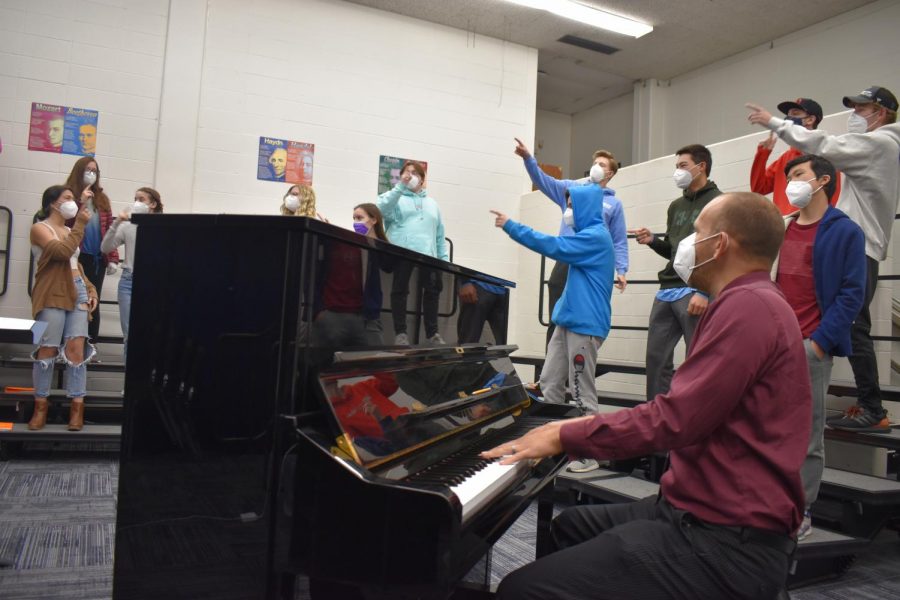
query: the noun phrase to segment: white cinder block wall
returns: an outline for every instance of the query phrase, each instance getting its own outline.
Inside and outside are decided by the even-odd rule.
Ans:
[[[531,145],[534,135],[537,54],[534,49],[485,38],[398,15],[336,1],[267,1],[250,4],[237,0],[220,0],[209,4],[201,90],[193,212],[275,213],[288,186],[254,179],[258,137],[264,135],[315,143],[314,185],[318,210],[337,225],[350,226],[353,205],[376,199],[379,154],[423,159],[429,163],[428,190],[440,205],[448,236],[454,241],[454,262],[504,277],[515,278],[516,251],[495,234],[489,207],[517,214],[520,194],[529,188],[527,176],[513,158],[513,137],[522,137]]]
[[[31,312],[26,282],[30,257],[28,234],[44,188],[65,181],[77,156],[27,151],[27,143],[31,105],[34,101],[99,110],[97,156],[102,182],[116,212],[132,202],[135,188],[152,184],[169,2],[165,0],[125,0],[114,3],[92,1],[70,2],[47,0],[1,0],[0,5],[0,136],[3,146],[0,156],[0,203],[13,211],[13,231],[8,289],[0,301],[0,316],[29,317]],[[101,334],[120,334],[117,311],[104,309]],[[115,299],[118,277],[108,279],[103,290],[103,299]]]
[[[376,199],[379,154],[418,158],[429,162],[429,191],[441,206],[448,234],[455,243],[455,261],[502,277],[515,277],[515,250],[495,234],[488,207],[517,214],[520,194],[529,188],[527,177],[512,156],[513,136],[534,143],[536,50],[336,0],[267,0],[251,3],[229,0],[179,0],[168,23],[168,1],[125,0],[114,6],[89,1],[77,4],[47,0],[1,0],[0,5],[0,128],[4,148],[0,158],[0,195],[15,214],[9,293],[0,299],[0,316],[27,316],[31,310],[25,287],[29,256],[27,234],[43,188],[63,181],[77,157],[27,151],[27,132],[32,100],[99,109],[98,159],[104,184],[117,209],[130,202],[135,187],[152,184],[161,191],[168,212],[214,212],[275,214],[288,185],[255,180],[258,136],[265,135],[315,143],[315,184],[319,210],[336,224],[350,226],[352,206]],[[105,33],[88,43],[77,40],[78,22],[102,26]],[[102,333],[118,333],[117,318],[103,320]],[[184,105],[185,88],[199,91],[195,105]],[[116,279],[105,285],[104,298],[115,298]],[[158,147],[156,134],[173,125]],[[165,56],[166,49],[178,48],[179,57]]]

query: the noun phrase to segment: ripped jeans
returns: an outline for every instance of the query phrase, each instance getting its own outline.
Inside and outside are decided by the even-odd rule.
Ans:
[[[33,372],[33,384],[36,398],[48,398],[56,362],[63,362],[67,364],[65,382],[68,398],[82,398],[86,393],[86,364],[93,356],[95,352],[94,347],[86,341],[88,333],[88,311],[81,306],[88,304],[88,292],[81,277],[74,277],[77,296],[75,310],[69,311],[58,308],[43,308],[35,318],[48,324],[39,343],[39,349],[44,347],[58,348],[58,355],[44,358],[37,358],[37,350],[31,355],[34,359]],[[85,350],[83,360],[75,364],[67,357],[65,344],[70,338],[85,337]]]

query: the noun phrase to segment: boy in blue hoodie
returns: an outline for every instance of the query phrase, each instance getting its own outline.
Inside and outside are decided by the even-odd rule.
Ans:
[[[615,257],[615,286],[623,292],[627,284],[626,275],[629,266],[627,232],[622,204],[608,184],[616,174],[619,167],[613,154],[605,150],[598,150],[593,154],[589,177],[576,180],[556,179],[543,172],[528,148],[520,139],[515,138],[516,144],[515,153],[523,159],[524,165],[534,185],[565,212],[566,206],[566,191],[575,186],[598,185],[603,189],[602,208],[602,215],[613,242]],[[565,285],[568,266],[564,263],[557,262],[552,270],[548,284],[549,304],[552,313]],[[571,227],[562,222],[560,226],[560,236],[570,235],[574,233]],[[552,323],[547,332],[547,344],[551,339],[554,327]]]
[[[778,259],[773,267],[773,275],[798,319],[805,346],[812,391],[812,423],[807,455],[800,472],[806,498],[806,512],[797,536],[801,540],[811,533],[810,505],[816,500],[824,467],[825,398],[830,380],[833,356],[847,356],[851,354],[851,328],[865,301],[866,275],[865,239],[862,229],[840,210],[830,206],[829,199],[833,194],[837,180],[834,166],[824,158],[807,154],[795,158],[786,164],[784,171],[788,181],[786,192],[788,202],[800,210],[785,217],[785,237]]]
[[[553,311],[551,318],[556,327],[548,347],[540,381],[545,401],[564,403],[567,377],[570,383],[573,399],[584,414],[598,412],[595,378],[597,352],[610,330],[611,300],[614,271],[614,253],[612,240],[602,216],[604,193],[598,185],[571,187],[567,192],[567,208],[563,216],[565,223],[574,230],[574,234],[555,237],[538,232],[527,226],[508,219],[504,214],[491,210],[496,216],[495,225],[502,228],[514,240],[526,247],[552,259],[569,265],[568,278],[563,292]]]

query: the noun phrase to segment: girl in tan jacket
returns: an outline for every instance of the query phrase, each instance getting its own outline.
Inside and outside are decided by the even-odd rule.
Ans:
[[[48,400],[55,362],[60,358],[67,366],[66,388],[71,407],[68,429],[74,432],[83,428],[86,364],[94,354],[93,346],[87,343],[89,313],[96,308],[98,301],[96,289],[85,276],[78,259],[79,245],[83,237],[85,225],[92,215],[86,208],[78,208],[71,188],[67,186],[52,186],[43,192],[42,211],[48,218],[34,224],[29,234],[37,266],[32,296],[32,313],[34,319],[48,323],[34,354],[33,381],[35,392],[35,410],[28,427],[33,430],[42,429],[46,424]],[[72,230],[65,226],[65,220],[75,218]]]

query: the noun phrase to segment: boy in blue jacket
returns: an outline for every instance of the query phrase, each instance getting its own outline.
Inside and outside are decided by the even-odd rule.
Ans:
[[[791,160],[785,167],[787,200],[799,211],[785,217],[785,236],[779,257],[772,269],[775,279],[797,316],[804,339],[812,388],[812,422],[807,456],[801,468],[801,476],[806,496],[806,509],[803,522],[797,534],[801,540],[811,532],[809,507],[816,500],[824,467],[825,398],[830,380],[833,356],[847,356],[851,354],[851,327],[864,303],[866,279],[865,239],[862,230],[841,210],[831,207],[829,201],[837,181],[834,166],[825,158],[806,154]]]
[[[627,284],[626,275],[629,265],[627,233],[622,202],[616,197],[614,189],[607,187],[610,181],[616,174],[619,167],[613,154],[605,150],[598,150],[593,154],[590,176],[576,180],[563,179],[559,181],[543,172],[525,144],[515,137],[516,144],[515,153],[522,158],[527,172],[534,185],[564,211],[566,207],[566,191],[574,186],[597,185],[603,189],[602,208],[602,215],[613,242],[615,257],[615,287],[623,292]],[[568,264],[557,262],[552,270],[548,284],[549,303],[551,314],[565,284]],[[574,233],[571,227],[562,222],[560,226],[560,236],[570,235]],[[552,323],[547,334],[548,345],[553,333]]]
[[[504,214],[491,210],[496,216],[495,225],[502,228],[513,240],[538,253],[569,266],[568,278],[563,292],[550,317],[556,327],[549,344],[540,378],[544,399],[550,402],[565,402],[566,381],[568,377],[574,401],[584,414],[597,412],[598,406],[595,379],[595,369],[597,354],[610,329],[611,301],[614,267],[614,251],[611,237],[602,217],[603,191],[598,185],[572,187],[567,192],[566,209],[562,218],[575,234],[555,237],[538,232],[527,226],[508,219]],[[571,470],[584,471],[596,468],[596,461],[585,461],[584,465],[577,465]]]

